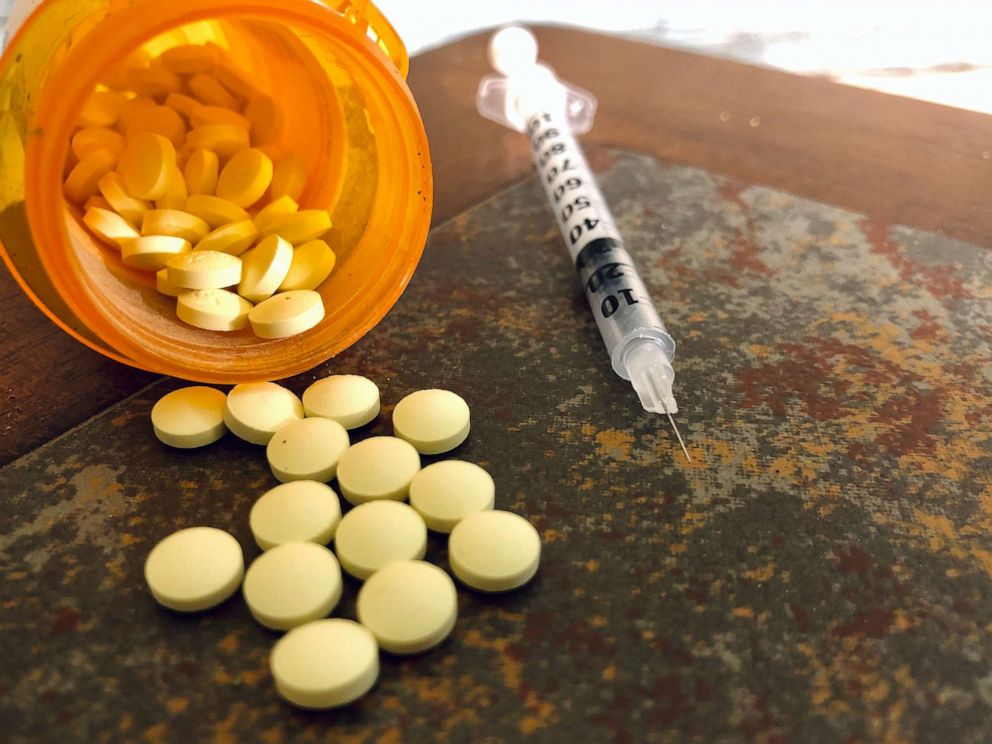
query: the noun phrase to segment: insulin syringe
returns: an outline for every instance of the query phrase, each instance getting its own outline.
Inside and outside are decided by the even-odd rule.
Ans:
[[[489,43],[490,64],[503,75],[486,76],[480,83],[476,107],[482,115],[526,134],[543,187],[576,267],[576,271],[617,375],[631,381],[645,411],[666,414],[688,460],[692,461],[672,416],[679,411],[673,394],[675,342],[661,320],[625,246],[574,135],[589,131],[597,103],[589,93],[560,82],[549,68],[537,63],[537,42],[531,33],[522,27],[510,26],[496,32]]]

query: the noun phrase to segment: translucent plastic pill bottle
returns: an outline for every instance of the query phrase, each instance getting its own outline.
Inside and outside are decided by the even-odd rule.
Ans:
[[[400,39],[375,7],[366,0],[22,0],[14,4],[0,66],[0,238],[4,260],[24,291],[57,324],[86,345],[125,364],[193,380],[228,383],[279,378],[305,371],[348,347],[373,327],[394,304],[410,280],[426,241],[432,204],[432,180],[427,140],[419,113],[405,81],[409,61]],[[247,83],[274,98],[284,122],[273,148],[299,154],[307,167],[307,185],[299,201],[304,208],[329,210],[334,226],[326,239],[337,255],[337,267],[320,288],[328,314],[318,327],[299,336],[278,340],[258,339],[249,330],[227,333],[200,331],[175,318],[175,300],[155,292],[154,275],[132,271],[82,226],[81,211],[62,196],[70,142],[81,109],[96,87],[136,60],[153,58],[175,45],[216,44]]]

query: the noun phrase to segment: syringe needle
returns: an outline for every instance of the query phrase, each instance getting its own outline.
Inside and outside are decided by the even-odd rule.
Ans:
[[[687,459],[691,463],[692,461],[678,428],[671,414],[662,401],[662,405],[680,444]]]

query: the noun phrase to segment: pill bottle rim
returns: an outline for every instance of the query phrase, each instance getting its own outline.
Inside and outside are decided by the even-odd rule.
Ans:
[[[432,186],[427,138],[416,105],[396,65],[373,41],[355,30],[354,20],[311,0],[250,1],[228,0],[173,0],[169,3],[138,4],[115,12],[114,23],[127,31],[115,33],[112,40],[83,38],[58,69],[38,100],[36,119],[47,123],[47,137],[28,137],[27,153],[25,183],[25,206],[38,257],[58,294],[96,340],[77,330],[48,307],[23,278],[1,245],[0,252],[19,285],[45,314],[73,337],[104,355],[131,366],[205,382],[235,382],[286,377],[307,370],[351,345],[378,323],[404,291],[422,254],[430,220]],[[68,245],[68,218],[51,218],[65,213],[61,176],[69,145],[69,135],[92,86],[127,53],[160,34],[189,23],[229,18],[275,22],[334,39],[336,51],[351,55],[385,99],[406,141],[393,137],[392,148],[415,149],[419,170],[408,156],[408,171],[423,198],[419,214],[406,212],[398,227],[404,231],[403,254],[390,262],[390,273],[380,272],[376,278],[374,304],[341,313],[337,323],[348,329],[330,344],[314,333],[309,343],[294,339],[285,353],[275,353],[276,361],[253,366],[240,359],[220,360],[213,350],[185,349],[183,360],[177,363],[168,347],[149,352],[151,338],[106,321],[108,314],[96,310],[95,299],[78,277]],[[395,212],[402,207],[394,196],[383,210]],[[377,132],[377,144],[387,142],[388,132]]]

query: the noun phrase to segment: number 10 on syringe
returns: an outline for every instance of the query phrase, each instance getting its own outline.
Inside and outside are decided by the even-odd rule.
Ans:
[[[691,459],[672,417],[679,409],[672,393],[675,342],[661,320],[625,246],[573,133],[589,130],[595,111],[595,100],[589,94],[560,83],[549,68],[537,64],[537,46],[533,36],[523,28],[509,27],[495,34],[490,44],[490,62],[506,77],[490,76],[481,81],[476,107],[486,117],[527,134],[540,179],[563,236],[616,373],[631,382],[645,410],[667,414],[687,458]]]

